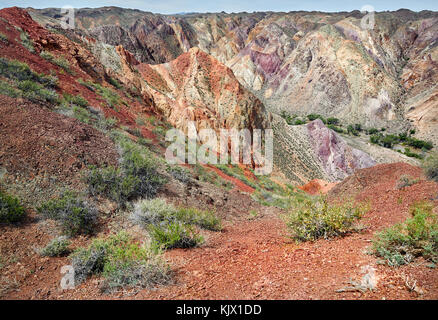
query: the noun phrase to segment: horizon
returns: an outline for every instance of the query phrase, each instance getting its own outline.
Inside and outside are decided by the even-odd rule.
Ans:
[[[214,3],[201,2],[197,0],[190,0],[186,1],[178,0],[163,0],[159,3],[152,1],[128,0],[123,1],[119,0],[104,0],[91,2],[82,0],[67,1],[63,3],[53,0],[44,0],[37,2],[33,0],[16,1],[6,0],[0,6],[2,8],[15,6],[23,8],[45,9],[50,8],[60,8],[67,5],[74,7],[76,9],[93,9],[105,7],[116,7],[124,9],[129,9],[168,15],[199,13],[218,13],[225,12],[228,14],[232,13],[253,12],[288,12],[301,11],[310,12],[314,11],[327,13],[360,11],[363,6],[372,6],[376,12],[395,11],[402,9],[418,12],[426,10],[431,11],[438,11],[438,1],[420,0],[414,2],[405,0],[369,1],[365,0],[359,1],[355,1],[337,0],[328,2],[321,0],[308,1],[305,3],[299,1],[271,0],[267,5],[265,1],[257,0],[243,0],[239,1],[227,0],[217,1]]]

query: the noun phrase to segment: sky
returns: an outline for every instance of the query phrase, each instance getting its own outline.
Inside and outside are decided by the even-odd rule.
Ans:
[[[414,11],[429,10],[438,11],[438,0],[432,0],[335,0],[213,0],[215,1],[207,0],[97,0],[97,1],[85,0],[1,0],[0,8],[14,6],[39,8],[71,6],[76,8],[91,7],[114,6],[139,9],[145,11],[165,14],[187,12],[219,12],[224,11],[228,13],[234,12],[273,11],[296,11],[300,10],[311,11],[320,11],[333,12],[359,10],[366,5],[372,5],[376,11],[395,10],[402,8],[406,8]]]

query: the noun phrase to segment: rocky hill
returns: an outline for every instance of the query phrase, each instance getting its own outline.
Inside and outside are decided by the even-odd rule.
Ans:
[[[429,12],[416,13],[404,10],[376,14],[376,28],[368,32],[359,28],[360,12],[326,13],[316,12],[161,15],[113,7],[77,10],[75,31],[59,27],[59,9],[24,9],[13,7],[0,10],[0,299],[399,299],[437,299],[437,182],[437,164],[432,155],[434,145],[415,138],[436,141],[436,43],[437,13]],[[167,129],[185,129],[188,121],[194,121],[197,129],[274,129],[274,172],[258,176],[255,165],[201,164],[170,165],[165,159]],[[63,266],[74,266],[75,290],[60,288]],[[405,241],[388,249],[373,247],[381,231],[390,232],[390,239]]]
[[[415,127],[418,137],[438,143],[436,96],[437,33],[438,17],[435,12],[425,11],[417,13],[406,10],[377,13],[373,30],[361,30],[360,21],[364,15],[357,11],[346,13],[297,12],[279,13],[196,14],[168,16],[110,7],[95,9],[82,9],[77,11],[77,21],[81,32],[111,45],[123,45],[140,61],[148,63],[160,63],[167,62],[197,46],[231,68],[239,81],[262,101],[268,110],[278,113],[283,110],[293,114],[304,115],[312,113],[338,117],[346,124],[359,123],[370,128],[386,127],[393,131],[401,131]],[[58,12],[54,9],[34,10],[29,8],[30,13],[43,24],[52,22]]]

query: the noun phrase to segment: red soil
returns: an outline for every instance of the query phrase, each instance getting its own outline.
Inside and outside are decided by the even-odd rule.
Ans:
[[[331,190],[336,184],[337,183],[333,183],[327,182],[323,180],[317,179],[315,179],[302,186],[298,187],[300,189],[311,195],[315,195],[320,193],[325,194]]]
[[[220,233],[208,232],[206,244],[199,248],[188,250],[171,250],[165,255],[174,267],[176,284],[160,287],[153,290],[128,291],[111,294],[102,294],[98,288],[100,279],[92,279],[72,290],[60,291],[59,286],[61,265],[68,264],[68,258],[43,259],[38,257],[31,262],[33,273],[26,271],[26,261],[6,269],[7,275],[26,274],[17,291],[10,291],[6,298],[69,299],[87,298],[96,299],[120,298],[125,299],[341,299],[438,299],[438,271],[427,267],[421,258],[411,265],[394,268],[379,264],[374,256],[366,254],[375,231],[403,220],[408,216],[408,208],[414,201],[436,198],[438,191],[438,184],[423,180],[409,187],[401,189],[393,188],[401,174],[410,174],[416,177],[421,177],[420,169],[404,164],[391,164],[358,171],[356,175],[339,184],[329,195],[334,198],[354,196],[360,200],[370,200],[371,208],[361,221],[369,228],[362,233],[357,233],[341,238],[298,244],[289,240],[283,222],[278,218],[279,210],[271,208],[262,208],[259,212],[262,216],[250,221],[244,205],[250,201],[245,194],[241,198],[241,218],[226,221],[224,230]],[[365,265],[376,268],[378,283],[376,290],[364,292],[335,292],[349,285],[350,279],[359,280],[363,275],[361,270]],[[35,225],[17,230],[10,227],[3,229],[1,243],[17,244],[17,248],[26,245],[23,240],[33,236]],[[408,291],[403,279],[405,275],[417,281],[418,291]]]
[[[240,180],[234,177],[229,176],[219,169],[213,166],[208,165],[209,168],[216,172],[219,176],[228,181],[232,182],[235,186],[236,189],[241,191],[243,192],[252,193],[256,190],[255,189],[247,185]]]

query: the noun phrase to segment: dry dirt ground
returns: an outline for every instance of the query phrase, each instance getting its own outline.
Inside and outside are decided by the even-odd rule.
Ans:
[[[234,204],[235,213],[227,217],[226,212],[218,212],[225,219],[223,232],[206,232],[206,243],[201,247],[187,250],[177,249],[166,252],[165,256],[174,269],[174,284],[147,290],[128,290],[110,294],[102,293],[99,288],[101,280],[97,278],[90,279],[73,290],[60,290],[61,267],[69,263],[67,258],[42,258],[35,253],[35,248],[48,243],[52,226],[46,223],[33,221],[33,216],[23,225],[16,227],[2,227],[0,238],[1,257],[9,257],[9,263],[3,267],[1,275],[2,299],[226,299],[438,299],[438,270],[427,267],[428,263],[420,259],[410,265],[394,268],[379,264],[377,259],[367,253],[373,234],[378,230],[404,220],[409,214],[408,207],[417,200],[433,199],[437,205],[438,184],[424,180],[420,169],[406,164],[390,164],[362,170],[338,185],[329,193],[333,199],[354,196],[361,201],[371,201],[371,210],[361,219],[367,230],[341,238],[297,244],[289,239],[279,209],[258,206],[258,216],[248,215],[249,208],[244,205],[252,202],[248,195],[237,193],[228,200]],[[351,286],[351,281],[359,281],[371,269],[378,284],[374,291],[337,292],[341,289]],[[404,174],[421,180],[410,187],[398,188],[399,177]],[[84,245],[89,239],[79,238],[75,241],[74,246]],[[415,290],[409,290],[407,284],[416,282]]]

